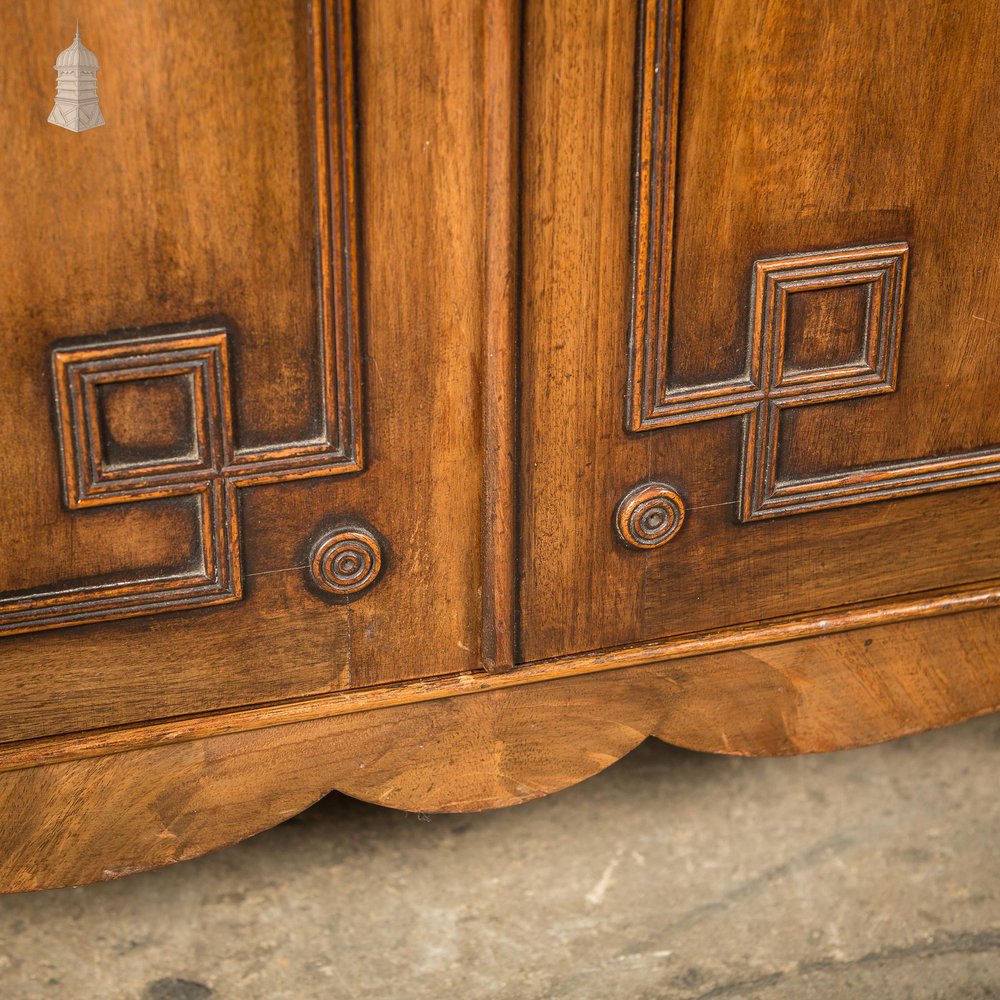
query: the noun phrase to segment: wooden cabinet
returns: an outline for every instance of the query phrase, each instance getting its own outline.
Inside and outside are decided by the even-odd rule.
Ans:
[[[21,889],[88,881],[188,858],[276,823],[332,788],[401,808],[456,811],[511,804],[564,787],[606,766],[650,734],[697,749],[750,755],[829,750],[902,735],[1000,708],[1000,238],[997,225],[997,10],[978,0],[914,10],[906,4],[621,0],[608,4],[487,0],[91,3],[80,35],[101,62],[96,81],[105,125],[76,132],[46,122],[55,92],[54,60],[72,37],[60,5],[42,0],[28,12],[0,11],[0,35],[9,40],[3,80],[0,236],[4,489],[0,494],[0,888]]]

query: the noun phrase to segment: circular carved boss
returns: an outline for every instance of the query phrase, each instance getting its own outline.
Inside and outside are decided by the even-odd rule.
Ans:
[[[683,523],[685,510],[681,497],[672,487],[661,483],[650,483],[635,487],[621,500],[616,511],[615,524],[621,540],[630,547],[638,549],[651,549],[663,545],[676,535]]]
[[[379,574],[382,567],[382,548],[376,536],[366,528],[353,527],[333,530],[320,536],[312,548],[309,567],[309,573],[314,583],[324,591],[339,596],[346,596],[359,592],[372,584]]]

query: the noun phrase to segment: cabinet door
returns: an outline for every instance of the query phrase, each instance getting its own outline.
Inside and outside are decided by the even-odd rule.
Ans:
[[[525,23],[523,219],[521,649],[526,660],[645,642],[704,632],[738,647],[746,628],[773,621],[789,635],[826,632],[846,613],[879,622],[996,602],[1000,568],[1000,230],[997,226],[996,52],[1000,42],[998,7],[974,1],[920,8],[898,3],[747,4],[733,0],[617,0],[609,4],[530,4]]]
[[[0,306],[3,485],[0,501],[0,742],[91,729],[472,669],[479,664],[479,438],[467,429],[477,416],[482,299],[481,16],[467,3],[352,4],[341,0],[132,4],[102,0],[90,3],[79,36],[98,59],[97,89],[105,125],[78,131],[47,122],[56,92],[55,58],[74,38],[63,4],[41,0],[0,9],[5,58],[0,85],[3,209],[0,213]]]

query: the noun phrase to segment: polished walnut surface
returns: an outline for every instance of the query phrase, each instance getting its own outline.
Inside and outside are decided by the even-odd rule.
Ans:
[[[31,888],[107,877],[195,855],[281,820],[333,787],[405,809],[483,809],[549,793],[608,765],[649,734],[703,750],[747,754],[821,751],[894,737],[999,708],[1000,590],[1000,249],[996,218],[994,65],[1000,14],[976,0],[914,14],[903,4],[758,5],[690,0],[526,3],[177,0],[150,8],[98,0],[82,28],[102,67],[97,79],[105,126],[77,134],[49,125],[54,57],[67,42],[58,4],[0,13],[0,35],[11,39],[0,95],[5,209],[0,215],[0,328],[5,332],[0,650],[0,888]]]

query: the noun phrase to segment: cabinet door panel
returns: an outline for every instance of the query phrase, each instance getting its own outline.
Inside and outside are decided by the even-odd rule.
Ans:
[[[10,41],[2,79],[0,183],[8,194],[0,220],[0,332],[4,338],[0,577],[0,740],[127,723],[476,667],[479,618],[479,443],[466,429],[476,401],[482,301],[480,18],[465,4],[352,5],[343,0],[137,4],[101,0],[89,6],[80,35],[99,57],[98,91],[106,125],[77,134],[46,122],[56,88],[52,63],[73,35],[59,3],[4,6],[0,34]],[[360,527],[373,533],[382,568],[371,588],[343,597],[324,589],[314,572],[315,544],[328,533]],[[363,575],[367,550],[335,550],[318,574]]]
[[[1000,242],[995,225],[993,66],[1000,20],[993,6],[972,2],[914,12],[901,4],[761,4],[623,1],[598,10],[572,4],[531,7],[525,31],[533,58],[525,72],[522,563],[523,653],[529,659],[634,642],[978,583],[1000,575],[1000,412],[996,406],[997,325],[1000,320]],[[628,548],[617,535],[614,510],[632,488],[649,481],[671,486],[686,509],[682,528],[660,548]]]

